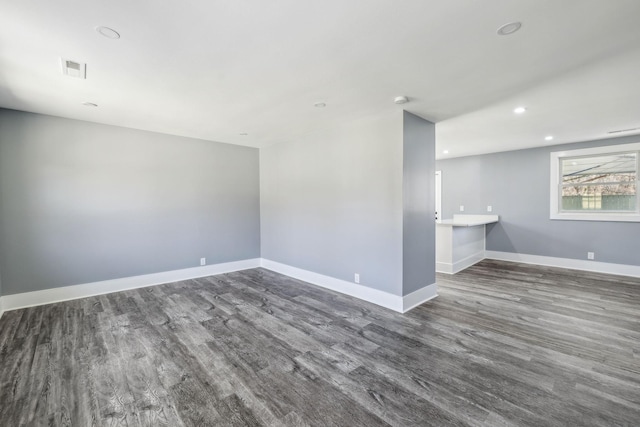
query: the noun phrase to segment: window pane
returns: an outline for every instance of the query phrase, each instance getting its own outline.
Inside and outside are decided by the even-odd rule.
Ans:
[[[560,151],[550,153],[550,219],[557,220],[632,222],[640,223],[640,142],[626,144],[594,147]]]
[[[562,171],[562,185],[572,184],[621,183],[634,183],[637,179],[637,153],[621,153],[619,154],[614,154],[590,157],[562,159],[561,163]]]
[[[567,211],[603,211],[632,212],[636,210],[636,182],[631,183],[611,184],[590,184],[564,185],[562,188],[562,210]]]

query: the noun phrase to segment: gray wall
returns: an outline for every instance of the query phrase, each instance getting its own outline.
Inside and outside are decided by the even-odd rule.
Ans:
[[[200,257],[206,257],[209,264],[260,257],[259,204],[259,155],[256,149],[14,111],[0,109],[0,266],[4,295],[198,266]]]
[[[403,119],[403,296],[431,284],[435,283],[435,224],[434,220],[435,204],[435,124],[409,113],[405,111]]]
[[[282,143],[260,150],[261,182],[261,229],[262,257],[274,261],[352,282],[355,273],[359,273],[362,285],[402,296],[402,113],[396,110],[391,114],[350,123],[343,128],[330,130],[294,143]]]
[[[549,188],[550,184],[549,153],[555,151],[637,142],[640,138],[636,136],[499,153],[437,161],[436,169],[442,170],[442,190],[443,218],[449,218],[459,211],[459,205],[465,205],[465,214],[487,214],[486,205],[492,205],[494,214],[500,215],[500,223],[487,227],[487,250],[586,260],[588,251],[595,251],[596,261],[634,265],[640,265],[640,223],[549,220],[550,202]]]

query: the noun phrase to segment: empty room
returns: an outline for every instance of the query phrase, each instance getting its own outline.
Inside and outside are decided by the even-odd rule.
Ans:
[[[0,426],[640,426],[640,15],[639,0],[346,0],[79,1],[2,1],[0,9]]]

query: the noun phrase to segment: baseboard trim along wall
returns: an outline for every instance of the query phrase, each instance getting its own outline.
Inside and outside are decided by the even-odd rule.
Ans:
[[[260,263],[260,258],[251,259],[210,265],[150,274],[76,285],[2,296],[0,312],[35,306],[70,300],[134,289],[208,276],[259,267]]]
[[[405,313],[414,308],[424,303],[437,297],[437,284],[433,283],[402,297],[402,306],[403,308],[402,313]]]
[[[266,259],[262,259],[262,267],[287,276],[294,278],[331,290],[357,298],[398,312],[403,313],[437,296],[437,288],[436,284],[432,284],[418,290],[404,297],[332,277],[280,263]]]
[[[397,312],[404,313],[438,296],[436,283],[428,285],[403,297],[339,279],[265,259],[251,259],[171,271],[123,278],[10,295],[0,296],[0,319],[6,311],[76,299],[191,279],[253,268],[262,267],[318,286],[370,302]],[[485,258],[490,259],[588,271],[635,277],[640,277],[640,266],[561,258],[486,250]]]
[[[489,259],[508,261],[547,266],[588,271],[634,277],[640,277],[640,266],[636,266],[623,264],[608,263],[596,261],[571,259],[515,253],[508,252],[492,251],[486,250],[485,257]]]
[[[442,262],[436,262],[436,272],[448,274],[454,274],[459,272],[481,261],[485,258],[485,253],[482,251],[469,256],[461,260],[452,263]]]
[[[331,277],[268,260],[259,258],[211,265],[151,274],[109,280],[9,295],[0,297],[0,319],[5,311],[7,311],[48,304],[116,292],[152,286],[254,268],[261,267],[332,290],[382,306],[398,312],[404,313],[427,301],[437,297],[437,287],[435,283],[424,287],[403,297]]]

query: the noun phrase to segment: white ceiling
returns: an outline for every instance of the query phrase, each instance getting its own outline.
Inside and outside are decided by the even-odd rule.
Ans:
[[[0,103],[2,107],[256,147],[297,139],[320,129],[362,117],[402,108],[437,123],[437,151],[449,150],[449,157],[545,145],[545,135],[554,135],[553,144],[608,137],[607,131],[640,127],[640,0],[273,0],[194,0],[188,1],[128,0],[93,1],[81,0],[3,1],[0,17]],[[88,63],[86,81],[61,75],[60,57]],[[522,29],[511,36],[498,36],[495,29],[510,21],[522,21]],[[106,39],[93,30],[103,24],[121,33],[120,40]],[[391,102],[396,95],[409,95],[411,102],[401,107]],[[513,115],[513,108],[523,104],[528,110],[524,115]],[[99,104],[98,109],[80,105],[86,101]],[[327,108],[314,108],[315,102],[327,102]]]

